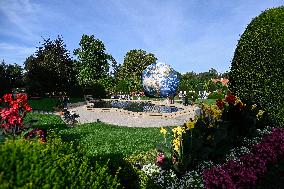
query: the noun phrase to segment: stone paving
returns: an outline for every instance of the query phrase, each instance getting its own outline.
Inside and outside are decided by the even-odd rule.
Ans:
[[[112,110],[101,110],[96,108],[96,110],[87,110],[86,105],[70,108],[69,111],[75,113],[75,112],[81,116],[77,120],[81,123],[88,123],[100,121],[102,122],[120,126],[137,127],[151,127],[172,126],[181,125],[187,121],[194,117],[199,108],[194,106],[186,106],[184,112],[180,113],[163,114],[163,116],[151,115],[144,113],[135,113],[128,111],[110,109]],[[181,106],[179,103],[177,106]]]

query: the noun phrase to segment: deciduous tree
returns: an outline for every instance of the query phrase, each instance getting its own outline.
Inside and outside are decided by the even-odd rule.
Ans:
[[[131,50],[125,55],[124,60],[124,62],[121,67],[118,74],[120,79],[122,80],[126,78],[130,81],[129,83],[129,87],[133,90],[140,90],[142,89],[142,85],[141,78],[143,70],[145,70],[147,66],[157,61],[157,59],[154,54],[150,53],[147,53],[146,51],[139,49],[140,50],[133,49],[135,50]]]

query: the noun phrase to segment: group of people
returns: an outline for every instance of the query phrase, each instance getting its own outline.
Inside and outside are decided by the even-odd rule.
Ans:
[[[181,100],[182,98],[182,102],[184,106],[188,106],[189,104],[189,99],[187,93],[186,95],[186,91],[184,91],[184,94],[181,90],[179,94],[180,95],[178,95]]]
[[[126,100],[134,100],[134,97],[137,97],[137,100],[141,100],[141,97],[146,95],[143,93],[145,92],[132,92],[129,94],[122,94],[124,93],[115,94],[111,95],[112,100],[113,99]]]

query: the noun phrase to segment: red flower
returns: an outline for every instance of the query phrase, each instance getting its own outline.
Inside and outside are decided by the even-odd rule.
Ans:
[[[1,124],[1,127],[5,129],[9,129],[10,125],[6,123],[2,123],[4,124]]]
[[[221,111],[223,109],[225,105],[225,101],[224,103],[222,99],[218,99],[217,101],[216,99],[216,104]]]
[[[10,104],[13,108],[14,109],[18,110],[20,108],[19,104],[15,101],[11,102]]]
[[[23,107],[26,111],[30,112],[32,109],[27,103],[23,105]]]
[[[229,103],[230,104],[234,104],[236,100],[236,96],[233,95],[229,93],[229,94],[226,95],[225,101]]]
[[[2,97],[4,98],[4,102],[9,102],[13,101],[12,94],[6,94]]]
[[[16,128],[15,130],[20,131],[19,128],[23,126],[23,119],[25,116],[27,111],[31,111],[31,107],[28,105],[27,100],[27,95],[25,94],[18,94],[16,95],[16,99],[13,99],[13,95],[11,94],[6,94],[3,96],[4,102],[8,103],[10,107],[8,108],[0,109],[0,127],[3,128],[9,132],[16,134],[14,130],[12,130],[10,131],[8,130],[14,127]],[[1,101],[0,102],[2,102],[1,97],[0,99]],[[22,110],[24,111],[19,111]]]
[[[20,94],[16,94],[18,104],[19,103],[23,103],[23,104],[27,103],[27,95],[26,94],[18,93]]]

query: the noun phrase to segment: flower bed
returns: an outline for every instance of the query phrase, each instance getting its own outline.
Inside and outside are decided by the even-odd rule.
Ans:
[[[214,166],[211,168],[203,171],[203,177],[205,184],[205,188],[236,188],[253,187],[256,183],[258,178],[266,173],[267,168],[270,164],[274,164],[283,157],[284,153],[284,129],[280,128],[276,128],[278,129],[273,129],[272,133],[264,137],[260,143],[254,146],[251,150],[251,152],[241,157],[237,160],[231,160],[221,166]]]
[[[164,188],[233,188],[254,187],[259,177],[266,173],[267,167],[273,164],[283,157],[284,147],[284,130],[280,129],[273,129],[270,127],[264,127],[267,114],[260,109],[257,104],[245,104],[237,97],[229,93],[224,100],[217,100],[215,105],[202,105],[201,109],[200,116],[195,119],[188,122],[183,125],[171,129],[161,128],[160,132],[163,134],[165,139],[164,144],[158,147],[158,155],[155,162],[151,162],[145,165],[140,165],[145,173],[154,180],[156,184]]]

